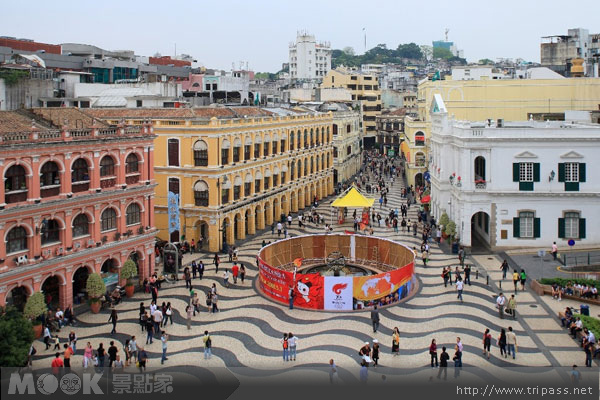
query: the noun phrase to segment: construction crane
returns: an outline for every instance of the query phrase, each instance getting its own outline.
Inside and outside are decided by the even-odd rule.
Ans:
[[[448,29],[450,28],[446,28],[445,31],[445,41],[448,42],[448,34],[450,30]]]

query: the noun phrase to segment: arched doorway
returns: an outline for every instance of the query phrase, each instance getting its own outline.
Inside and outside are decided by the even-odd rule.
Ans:
[[[222,223],[222,238],[221,236],[222,244],[222,248],[223,250],[227,249],[228,242],[227,233],[230,223],[228,218],[225,218]]]
[[[242,233],[240,230],[241,221],[241,217],[240,214],[235,214],[234,221],[234,236],[236,240],[241,240],[242,238]]]
[[[472,215],[471,222],[471,252],[488,252],[490,249],[491,238],[490,221],[489,213],[480,211]]]
[[[475,182],[478,183],[485,183],[486,177],[486,172],[485,174],[486,166],[486,162],[484,157],[482,156],[477,156],[474,161],[474,174]]]
[[[78,268],[73,275],[72,281],[73,287],[73,300],[74,304],[79,304],[87,298],[86,287],[87,280],[90,272],[87,266],[83,266]]]
[[[196,232],[196,236],[197,250],[199,251],[204,248],[208,247],[209,239],[209,230],[208,223],[204,221],[197,221],[195,228]]]
[[[245,227],[244,231],[246,237],[247,236],[249,235],[249,226],[250,214],[249,210],[246,210],[244,214],[245,222]]]
[[[59,290],[60,282],[58,276],[51,276],[46,279],[42,285],[42,291],[44,294],[46,303],[50,309],[56,309],[60,305]]]
[[[17,309],[22,312],[28,297],[30,294],[28,288],[24,286],[17,286],[10,291],[7,296],[5,301],[7,306],[13,306]]]
[[[422,173],[417,173],[415,176],[415,187],[420,187],[424,186],[424,182],[423,175]]]
[[[279,221],[280,219],[280,215],[278,215],[279,206],[278,208],[279,203],[278,199],[274,199],[273,202],[272,211],[273,209],[273,222],[275,223]]]
[[[101,268],[101,275],[105,283],[108,292],[112,291],[113,287],[117,285],[119,280],[118,267],[118,263],[113,257],[104,261]]]
[[[255,231],[256,232],[260,231],[259,230],[264,228],[264,220],[263,222],[263,226],[261,226],[260,219],[261,211],[262,211],[260,206],[256,206],[254,210]]]

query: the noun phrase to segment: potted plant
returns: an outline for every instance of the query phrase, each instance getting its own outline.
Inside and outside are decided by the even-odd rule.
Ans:
[[[37,319],[47,311],[47,307],[44,296],[41,292],[36,292],[30,296],[27,300],[23,313],[25,317],[32,321],[34,333],[36,339],[41,337],[42,331],[41,321]]]
[[[445,232],[448,238],[449,236],[451,239],[452,240],[456,234],[456,226],[454,222],[453,221],[449,221],[447,225],[445,227]]]
[[[94,313],[99,313],[101,306],[101,298],[105,295],[106,291],[106,287],[101,275],[97,273],[93,273],[88,276],[86,288],[89,299],[91,311]]]
[[[448,235],[445,233],[445,229],[450,221],[448,215],[444,212],[441,216],[438,222],[442,227],[442,235],[443,239],[447,239]]]
[[[129,298],[133,296],[134,290],[134,286],[133,279],[137,274],[137,267],[133,260],[129,259],[123,264],[123,266],[121,269],[121,279],[126,279],[127,281],[125,288],[126,296]]]

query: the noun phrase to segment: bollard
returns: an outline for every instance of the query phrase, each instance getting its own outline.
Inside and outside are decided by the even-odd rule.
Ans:
[[[477,268],[476,273],[476,279],[478,279],[479,273]]]
[[[502,289],[502,280],[500,280],[499,283],[499,289]]]
[[[486,285],[489,285],[489,276],[486,276]]]

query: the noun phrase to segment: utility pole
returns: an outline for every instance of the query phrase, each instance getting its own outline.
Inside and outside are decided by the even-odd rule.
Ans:
[[[363,30],[364,36],[364,50],[366,54],[367,48],[367,41],[366,32],[366,28],[361,29]]]

